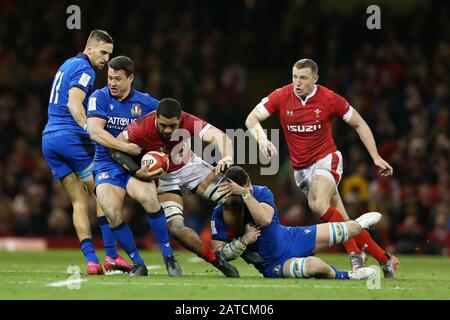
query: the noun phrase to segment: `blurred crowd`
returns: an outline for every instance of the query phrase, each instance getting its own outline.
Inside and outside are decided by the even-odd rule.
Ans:
[[[382,30],[367,30],[365,8],[356,7],[348,14],[320,8],[319,2],[299,1],[244,1],[212,3],[205,1],[176,3],[160,1],[144,2],[124,8],[120,2],[79,2],[82,12],[82,31],[66,30],[66,3],[45,1],[33,3],[22,1],[1,1],[0,7],[0,125],[0,235],[37,236],[76,236],[71,221],[71,204],[59,181],[53,181],[41,151],[41,133],[46,122],[48,96],[54,73],[64,60],[82,51],[89,31],[94,28],[107,29],[115,40],[114,55],[125,54],[135,61],[135,87],[157,98],[172,96],[181,101],[185,111],[193,113],[221,129],[243,127],[246,115],[260,100],[276,87],[259,90],[253,86],[265,79],[280,86],[289,83],[292,64],[302,57],[310,57],[319,63],[319,82],[345,97],[361,114],[373,131],[381,156],[394,167],[394,176],[388,179],[378,176],[369,156],[354,130],[338,119],[334,124],[335,141],[344,158],[344,175],[339,187],[350,218],[354,218],[366,211],[381,211],[385,218],[372,232],[375,239],[392,252],[405,253],[450,255],[449,138],[450,27],[449,9],[445,2],[432,1],[400,15],[382,6]],[[319,223],[307,206],[306,198],[296,189],[285,145],[280,143],[282,164],[279,175],[266,178],[275,193],[281,222],[287,225]],[[207,232],[213,205],[188,195],[185,207],[186,223],[199,232]],[[131,200],[126,200],[124,211],[136,236],[148,238],[148,229],[142,209]],[[97,74],[96,88],[106,85],[105,70]],[[100,233],[93,213],[94,235]],[[31,18],[36,11],[42,12],[41,19]]]

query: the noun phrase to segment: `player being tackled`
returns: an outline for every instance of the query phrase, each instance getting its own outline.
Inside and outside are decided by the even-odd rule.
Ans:
[[[229,179],[221,184],[218,191],[226,196],[225,205],[218,205],[214,210],[211,226],[213,249],[222,250],[226,259],[231,260],[236,259],[246,250],[257,252],[263,261],[260,263],[254,265],[264,277],[275,278],[308,278],[312,277],[319,278],[347,280],[366,280],[376,275],[376,269],[363,267],[352,271],[340,271],[334,267],[330,266],[319,258],[312,255],[332,246],[342,243],[359,235],[362,230],[366,229],[380,221],[382,215],[377,212],[368,212],[357,219],[343,222],[326,223],[317,225],[302,227],[286,227],[279,224],[277,210],[272,192],[265,186],[252,185],[248,174],[240,167],[235,166],[227,170],[225,176]],[[236,234],[242,236],[236,239],[230,239],[229,234]],[[243,221],[245,228],[240,224],[233,221]]]

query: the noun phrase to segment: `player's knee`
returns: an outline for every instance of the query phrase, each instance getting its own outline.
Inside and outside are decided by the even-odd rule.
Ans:
[[[348,236],[350,239],[355,237],[358,236],[362,229],[360,225],[355,221],[351,220],[352,221],[346,221],[345,224],[347,228],[348,232]]]
[[[186,228],[184,223],[184,219],[180,217],[175,217],[167,221],[169,233],[173,236],[176,237],[180,237],[182,234],[184,229]]]
[[[161,207],[161,206],[156,197],[149,197],[149,198],[142,201],[141,204],[147,212],[158,212]]]
[[[106,211],[104,207],[104,213],[108,220],[110,225],[110,227],[115,227],[119,225],[123,222],[123,218],[121,213],[119,209],[115,208],[107,208]]]
[[[321,216],[328,210],[329,206],[326,202],[320,199],[315,198],[313,199],[308,199],[308,204],[310,208],[314,213],[319,215],[320,216]]]

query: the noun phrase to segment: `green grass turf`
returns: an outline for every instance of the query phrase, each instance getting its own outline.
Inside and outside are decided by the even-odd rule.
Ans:
[[[302,279],[265,279],[253,268],[241,260],[232,263],[238,267],[241,275],[240,279],[227,279],[217,270],[206,262],[200,261],[190,252],[177,252],[177,258],[183,268],[183,278],[171,278],[167,275],[159,252],[143,252],[143,257],[148,265],[152,266],[147,277],[134,278],[126,274],[119,274],[104,276],[86,276],[84,258],[79,250],[53,250],[44,252],[0,252],[0,299],[167,299],[171,300],[186,299],[261,299],[265,300],[272,299],[450,299],[450,259],[441,257],[419,256],[399,256],[400,266],[395,280],[381,280],[381,289],[368,290],[365,281],[347,281]],[[66,287],[48,287],[49,283],[67,280],[70,276],[66,271],[69,265],[80,265],[82,282],[79,289],[70,289]],[[336,254],[317,255],[328,263],[343,269],[349,268],[348,256]],[[376,265],[375,260],[369,259],[368,265]],[[98,255],[103,258],[105,254],[99,250]]]

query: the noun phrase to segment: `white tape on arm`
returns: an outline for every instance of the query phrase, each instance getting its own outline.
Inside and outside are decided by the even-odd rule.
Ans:
[[[353,113],[353,108],[350,104],[349,109],[343,116],[342,119],[346,122],[350,121],[351,118]]]

